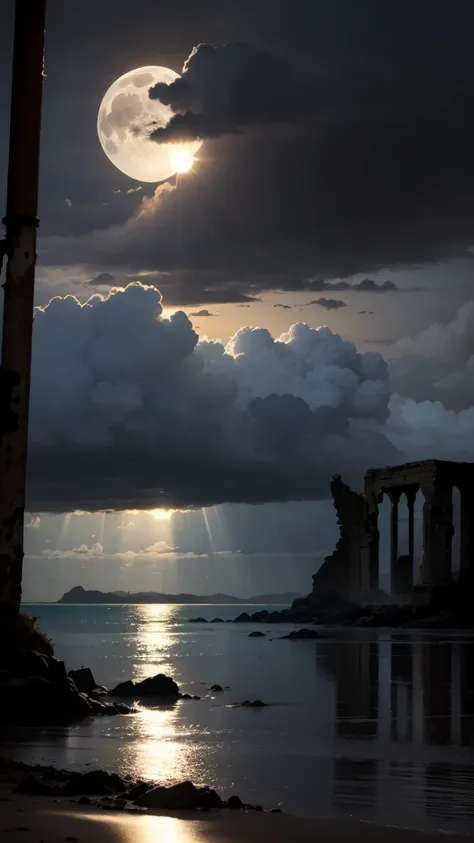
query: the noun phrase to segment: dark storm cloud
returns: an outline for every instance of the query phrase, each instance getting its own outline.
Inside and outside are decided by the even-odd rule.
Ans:
[[[388,415],[387,365],[378,353],[362,353],[326,328],[314,330],[299,322],[277,341],[264,329],[241,328],[225,348],[218,342],[200,341],[183,311],[163,320],[159,291],[136,284],[105,298],[96,295],[82,308],[74,297],[56,298],[35,316],[29,466],[30,511],[84,509],[197,506],[225,502],[258,502],[327,498],[330,475],[342,467],[346,476],[357,481],[375,451],[382,462],[397,461],[398,453],[382,432],[365,430],[365,425],[384,425]]]
[[[269,125],[294,119],[307,110],[307,92],[303,81],[297,82],[291,69],[283,60],[272,54],[248,44],[230,43],[220,46],[201,44],[194,48],[184,65],[182,77],[171,84],[158,83],[149,90],[150,97],[170,106],[176,113],[167,126],[155,129],[150,136],[153,141],[162,142],[216,138],[226,134],[238,134],[247,126]]]
[[[310,289],[321,291],[346,291],[367,292],[386,293],[398,291],[399,287],[393,282],[389,280],[381,283],[369,278],[365,278],[359,282],[355,282],[351,283],[347,281],[330,282],[322,279],[309,279],[306,283]],[[409,288],[413,291],[418,291],[420,288]]]
[[[321,297],[318,299],[313,301],[309,304],[318,305],[328,310],[338,309],[343,308],[347,306],[345,302],[341,300],[331,299]]]
[[[114,286],[116,283],[115,278],[112,274],[107,272],[103,272],[96,276],[95,276],[85,283],[90,286]]]
[[[250,299],[269,289],[306,290],[331,297],[327,289],[306,279],[344,279],[463,255],[472,242],[474,226],[474,122],[472,104],[474,73],[474,3],[461,0],[425,0],[382,3],[378,0],[338,0],[316,3],[312,0],[257,0],[242,14],[239,0],[188,2],[162,10],[149,0],[139,0],[140,15],[131,4],[86,0],[80,7],[53,4],[49,17],[42,150],[42,196],[39,263],[90,265],[92,274],[107,271],[131,275],[139,271],[167,271],[171,296],[175,277],[187,272],[179,293],[182,305],[219,302],[219,289],[230,286]],[[106,160],[96,138],[95,117],[100,94],[124,71],[155,61],[180,69],[193,44],[205,41],[221,44],[228,39],[248,44],[281,62],[296,85],[310,90],[296,118],[287,119],[287,102],[276,103],[285,121],[246,124],[241,133],[206,142],[199,152],[194,174],[184,180],[171,200],[129,223],[125,202],[103,207],[100,200],[118,188],[125,192],[132,184]],[[61,214],[65,195],[74,196],[74,214]],[[5,152],[7,118],[0,127],[0,152]],[[214,91],[223,91],[220,78],[214,78]],[[46,236],[56,233],[72,235],[58,240]],[[227,101],[232,118],[240,111]],[[0,102],[7,115],[7,95]],[[92,229],[101,229],[99,238],[91,236]],[[111,50],[102,49],[106,37]],[[267,102],[275,106],[273,93]],[[251,109],[244,97],[243,109]]]

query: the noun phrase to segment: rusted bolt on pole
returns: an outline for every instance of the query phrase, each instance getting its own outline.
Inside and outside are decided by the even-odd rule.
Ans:
[[[0,371],[0,634],[0,646],[4,646],[14,635],[21,597],[24,519],[30,382],[36,248],[37,213],[42,94],[44,70],[44,40],[46,0],[16,0],[11,105],[7,200],[7,207],[5,219],[6,239],[3,244],[3,252],[6,257],[6,278],[4,286],[2,352]]]

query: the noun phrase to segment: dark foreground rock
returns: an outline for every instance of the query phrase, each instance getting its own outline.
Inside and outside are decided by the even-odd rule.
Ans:
[[[11,782],[13,793],[38,796],[72,798],[80,804],[94,806],[104,810],[128,810],[133,812],[147,810],[167,810],[171,811],[194,810],[263,810],[261,806],[245,804],[237,795],[232,796],[225,802],[216,791],[208,787],[197,787],[190,781],[181,782],[167,787],[151,782],[131,780],[116,774],[101,770],[89,771],[85,773],[74,773],[40,765],[30,765],[0,758],[0,774],[3,780]]]
[[[262,637],[266,637],[264,632],[259,631],[252,631],[254,632],[250,633],[248,637],[253,638]]]
[[[208,788],[196,788],[190,780],[169,787],[157,786],[145,793],[136,800],[136,804],[140,807],[144,807],[155,810],[183,810],[206,809],[220,809],[223,805],[222,800],[215,791]]]
[[[305,640],[318,639],[322,636],[315,630],[304,628],[302,629],[294,630],[287,635],[282,637],[282,639],[297,640]]]
[[[268,706],[268,704],[258,699],[253,701],[246,700],[241,703],[237,703],[232,706],[235,708],[253,708],[260,709]]]
[[[2,727],[9,723],[32,725],[66,724],[97,715],[114,715],[131,713],[131,709],[121,704],[117,705],[98,696],[93,697],[82,691],[71,677],[67,675],[64,663],[58,659],[31,651],[16,654],[17,658],[1,672],[0,683],[0,707],[2,715]]]

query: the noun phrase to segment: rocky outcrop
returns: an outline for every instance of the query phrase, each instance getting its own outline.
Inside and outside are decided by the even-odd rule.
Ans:
[[[17,652],[0,674],[0,705],[3,721],[32,725],[57,724],[69,723],[98,715],[114,715],[130,713],[132,709],[120,703],[115,704],[105,699],[106,689],[94,689],[95,682],[90,671],[86,669],[77,672],[82,680],[79,687],[71,676],[67,675],[64,662],[53,657],[32,651]],[[86,687],[90,689],[88,693],[81,689]]]
[[[334,596],[350,601],[359,594],[359,570],[361,562],[361,548],[370,541],[369,513],[367,501],[363,494],[356,493],[337,475],[331,480],[331,491],[337,515],[340,535],[334,552],[326,558],[322,566],[313,576],[313,586],[309,601]]]

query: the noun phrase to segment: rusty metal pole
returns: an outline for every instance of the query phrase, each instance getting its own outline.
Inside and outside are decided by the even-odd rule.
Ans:
[[[16,0],[10,126],[10,136],[6,217],[3,221],[6,228],[6,238],[3,242],[1,259],[6,256],[6,279],[4,285],[2,353],[0,372],[0,623],[1,645],[14,642],[21,592],[28,425],[35,273],[38,185],[43,76],[44,39],[46,0]]]

